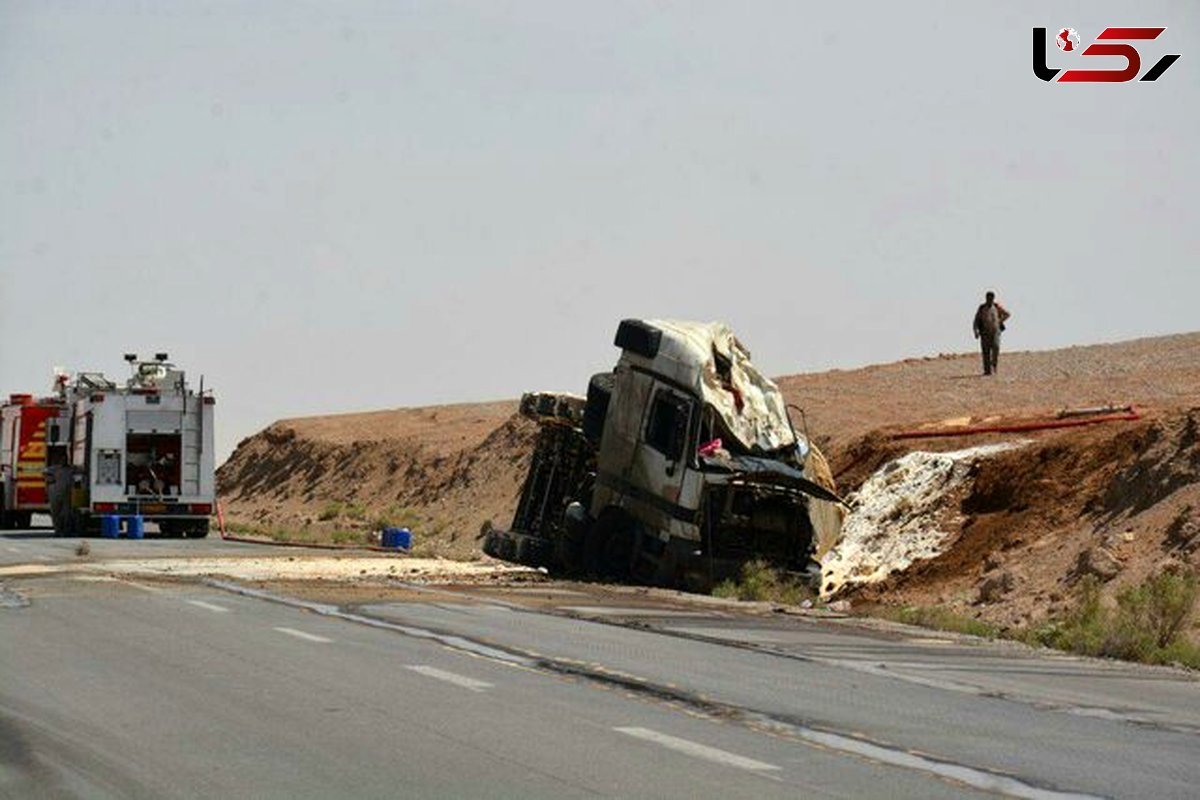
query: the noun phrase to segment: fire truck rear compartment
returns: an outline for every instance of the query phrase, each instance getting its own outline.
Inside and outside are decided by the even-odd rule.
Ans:
[[[181,436],[177,433],[162,434],[152,433],[130,433],[126,441],[126,469],[125,480],[126,490],[129,495],[145,496],[179,495],[181,482]]]

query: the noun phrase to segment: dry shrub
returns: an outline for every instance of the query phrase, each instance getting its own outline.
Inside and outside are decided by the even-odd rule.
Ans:
[[[996,638],[1000,631],[994,626],[984,621],[960,614],[941,606],[905,606],[898,608],[886,608],[879,611],[879,616],[906,624],[944,631],[967,634],[985,638]]]
[[[1028,632],[1026,638],[1031,642],[1086,655],[1109,657],[1149,663],[1177,663],[1200,669],[1200,648],[1185,639],[1182,634],[1193,612],[1200,587],[1200,581],[1194,573],[1163,572],[1148,578],[1140,584],[1126,588],[1117,595],[1115,608],[1106,607],[1101,600],[1101,582],[1092,575],[1080,582],[1075,608],[1067,617]]]
[[[754,559],[743,564],[737,579],[727,579],[712,589],[713,596],[748,601],[760,601],[773,602],[789,605],[798,605],[807,599],[812,599],[814,594],[802,579],[785,574],[762,559]]]

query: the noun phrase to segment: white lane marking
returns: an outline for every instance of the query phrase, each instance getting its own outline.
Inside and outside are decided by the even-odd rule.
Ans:
[[[726,766],[749,770],[764,771],[779,771],[780,767],[694,742],[665,734],[649,729],[638,727],[616,727],[615,731],[637,738],[656,743],[667,748],[690,756]]]
[[[121,583],[149,593],[154,593],[156,594],[164,592],[164,589],[157,587],[144,584],[129,580],[116,579]]]
[[[283,633],[302,639],[309,641],[323,643],[329,643],[333,641],[332,639],[298,630],[286,627],[274,627],[273,630]]]
[[[201,600],[187,600],[188,603],[197,607],[218,613],[226,613],[230,610],[228,608]]]
[[[706,610],[685,610],[644,607],[591,606],[585,605],[577,606],[561,606],[562,610],[588,615],[605,616],[637,617],[641,616],[671,618],[681,617],[690,618],[716,616],[724,617],[728,616],[719,612],[713,612]]]
[[[956,781],[980,790],[1027,800],[1098,800],[1098,796],[1094,795],[1046,789],[1025,783],[1020,779],[950,762],[942,762],[910,752],[897,750],[839,734],[782,724],[775,727],[796,734],[804,740],[831,749],[855,754],[880,763],[927,772]]]
[[[19,548],[11,546],[9,546],[5,548],[9,552],[14,553],[18,553],[22,552]]]
[[[429,677],[450,683],[476,692],[480,692],[493,687],[493,684],[426,665],[405,665],[407,669]]]

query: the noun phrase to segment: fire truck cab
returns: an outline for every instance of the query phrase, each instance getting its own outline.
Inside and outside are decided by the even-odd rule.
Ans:
[[[33,514],[50,512],[45,471],[50,465],[66,463],[66,446],[68,434],[67,407],[60,398],[36,398],[29,394],[12,394],[0,407],[0,528],[29,528]]]

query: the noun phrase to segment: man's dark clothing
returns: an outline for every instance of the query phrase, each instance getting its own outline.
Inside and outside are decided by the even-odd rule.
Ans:
[[[984,334],[980,334],[980,341],[982,353],[984,375],[991,375],[994,371],[998,371],[999,345],[999,338],[998,333],[995,337]]]
[[[1009,316],[1008,312],[996,302],[985,302],[978,307],[973,323],[974,334],[980,341],[983,363],[983,370],[985,375],[990,375],[998,369],[1000,335],[1004,328],[1004,322]]]

